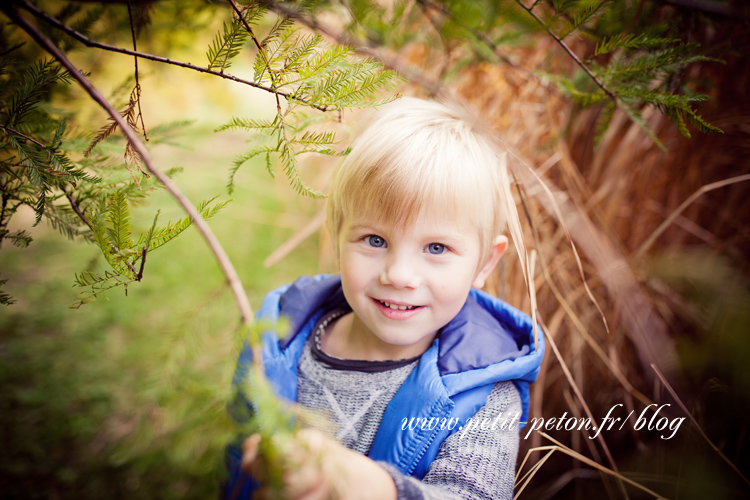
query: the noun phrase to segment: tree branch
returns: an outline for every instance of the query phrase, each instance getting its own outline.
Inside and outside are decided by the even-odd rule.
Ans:
[[[533,12],[532,8],[536,5],[536,1],[531,7],[527,7],[521,0],[515,0],[517,4],[533,17],[545,30],[553,39],[557,41],[560,45],[583,71],[611,98],[616,105],[619,105],[619,101],[613,91],[606,87],[602,81],[595,75],[593,73],[567,45],[561,38],[557,36],[543,20]]]
[[[499,47],[484,33],[474,29],[462,23],[443,5],[434,2],[430,0],[417,0],[417,2],[427,8],[432,8],[437,10],[450,19],[458,26],[470,33],[490,49],[499,60],[520,72],[525,74],[528,78],[532,79],[546,90],[554,93],[559,94],[558,89],[526,67],[514,61],[500,51]]]
[[[73,197],[71,192],[64,190],[64,193],[70,204],[72,208],[82,221],[93,231],[93,226],[92,224]]]
[[[118,53],[135,56],[154,61],[177,66],[212,75],[246,85],[296,101],[324,112],[329,111],[325,107],[312,104],[293,96],[289,93],[273,89],[255,82],[237,77],[230,74],[212,70],[207,68],[151,54],[136,51],[98,42],[67,26],[36,7],[25,2],[20,2],[18,6],[28,11],[35,16],[54,26],[87,46]]]
[[[2,6],[0,9],[8,15],[12,21],[29,34],[39,46],[48,52],[69,71],[71,75],[96,103],[100,105],[118,125],[141,157],[146,168],[164,185],[166,189],[178,202],[189,215],[209,246],[220,266],[234,294],[243,324],[248,325],[252,323],[252,311],[249,301],[236,272],[229,258],[220,243],[196,208],[180,190],[174,182],[157,168],[153,162],[147,149],[139,137],[127,123],[119,113],[66,56],[12,7]]]
[[[0,124],[0,128],[2,128],[9,132],[19,136],[29,141],[34,143],[40,147],[46,150],[46,146],[38,141],[10,127]]]
[[[243,15],[243,14],[239,7],[234,0],[228,0],[239,19],[243,24],[250,35],[254,43],[259,51],[265,56],[265,53],[260,43],[256,37],[251,27]]]
[[[395,71],[410,81],[420,86],[433,97],[443,95],[443,88],[439,83],[425,76],[422,72],[400,62],[400,57],[388,56],[379,53],[371,46],[367,46],[359,41],[350,37],[343,33],[337,33],[319,22],[315,18],[307,16],[298,10],[291,7],[285,3],[277,3],[271,0],[258,0],[264,5],[278,13],[287,16],[316,31],[325,35],[334,40],[339,44],[351,47],[355,52],[374,59],[380,62],[386,67]]]
[[[142,249],[141,263],[140,266],[138,273],[136,275],[136,280],[140,282],[142,278],[145,265],[148,248],[144,246]]]
[[[138,60],[138,56],[134,56],[134,65],[135,85],[136,99],[138,107],[138,114],[137,119],[140,119],[141,125],[143,132],[144,140],[148,142],[148,138],[145,124],[143,117],[141,106],[141,88],[139,79]],[[136,31],[133,19],[131,0],[127,1],[133,45],[133,50],[137,52]]]

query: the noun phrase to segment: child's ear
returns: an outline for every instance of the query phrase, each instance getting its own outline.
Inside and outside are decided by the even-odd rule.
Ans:
[[[484,286],[486,280],[491,273],[492,272],[507,249],[508,243],[508,238],[500,234],[496,239],[491,249],[490,254],[486,262],[478,272],[472,283],[472,287],[480,289]]]

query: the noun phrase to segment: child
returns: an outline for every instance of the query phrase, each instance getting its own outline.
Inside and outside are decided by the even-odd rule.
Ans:
[[[406,97],[383,107],[354,144],[351,152],[335,173],[327,206],[328,224],[340,268],[340,276],[302,278],[267,295],[258,316],[273,319],[286,315],[292,326],[290,336],[281,341],[266,334],[263,346],[264,371],[278,395],[308,408],[324,410],[337,426],[336,441],[312,430],[301,434],[305,447],[286,452],[300,455],[296,468],[285,475],[285,494],[289,498],[430,499],[499,499],[512,497],[519,438],[518,427],[527,420],[529,385],[536,378],[544,350],[542,338],[535,350],[530,318],[499,300],[479,291],[507,248],[507,238],[501,235],[508,215],[517,218],[505,166],[485,138],[454,110],[441,104]],[[246,440],[241,462],[238,449],[228,453],[232,478],[226,497],[242,498],[241,470],[258,471],[258,435]],[[246,372],[251,353],[246,349],[238,364],[238,376]],[[310,460],[306,450],[318,451],[322,464]]]

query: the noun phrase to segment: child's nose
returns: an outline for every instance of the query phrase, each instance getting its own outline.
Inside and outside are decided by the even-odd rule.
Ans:
[[[416,288],[421,284],[421,280],[415,264],[403,256],[395,255],[387,260],[385,267],[381,274],[380,280],[383,285],[388,285],[397,288]]]

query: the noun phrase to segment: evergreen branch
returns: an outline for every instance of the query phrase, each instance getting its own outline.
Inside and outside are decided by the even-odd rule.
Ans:
[[[165,228],[155,228],[157,218],[159,214],[157,213],[149,233],[140,237],[136,247],[146,247],[148,251],[152,251],[164,245],[178,236],[192,225],[193,221],[190,217],[186,217],[179,220],[175,223],[169,223]],[[219,211],[227,205],[228,201],[221,202],[212,207],[208,207],[217,197],[203,201],[197,205],[197,211],[200,212],[202,219],[206,221],[211,219]]]
[[[327,26],[319,22],[315,18],[305,15],[300,11],[292,7],[285,2],[275,2],[271,0],[256,0],[270,9],[282,15],[289,17],[302,24],[335,40],[340,45],[345,46],[360,54],[381,62],[385,67],[393,70],[400,75],[423,88],[430,96],[437,97],[443,95],[443,88],[441,84],[426,76],[423,72],[414,69],[410,66],[403,63],[399,57],[393,54],[389,57],[376,51],[366,43],[342,33],[338,33]]]
[[[108,121],[110,123],[103,125],[88,147],[82,153],[84,157],[88,157],[96,145],[111,135],[117,130],[118,124],[116,120],[109,118]],[[126,108],[119,112],[121,116],[126,116],[132,111],[133,103],[131,101]]]
[[[230,74],[224,73],[188,63],[160,56],[119,47],[95,41],[65,25],[34,6],[22,1],[18,6],[73,37],[88,47],[91,47],[113,52],[140,57],[140,58],[193,70],[199,72],[208,74],[239,83],[290,99],[295,99],[308,106],[313,107],[321,111],[328,111],[325,107],[312,104],[297,98],[286,92],[275,89],[250,80],[243,79]],[[7,7],[3,7],[4,12],[8,13]]]
[[[554,33],[551,29],[537,14],[533,12],[532,7],[528,7],[520,0],[515,0],[517,4],[537,21],[543,28],[563,49],[586,74],[617,104],[618,100],[614,92],[607,87],[568,46],[563,40]]]
[[[261,120],[233,117],[229,122],[214,129],[214,132],[220,132],[230,130],[242,129],[250,131],[269,129],[275,129],[276,127],[275,123],[267,120]]]
[[[9,132],[19,136],[26,140],[34,143],[41,148],[46,148],[46,146],[40,142],[27,135],[23,134],[22,132],[18,131],[11,127],[1,124],[0,123],[0,128],[2,128]]]
[[[563,30],[559,36],[561,40],[567,37],[571,33],[579,28],[593,17],[601,8],[605,4],[607,0],[602,0],[597,4],[584,9],[583,11],[573,16],[573,18]]]
[[[97,296],[119,286],[124,286],[127,295],[127,285],[135,281],[135,278],[129,278],[118,272],[112,273],[106,270],[104,276],[85,271],[80,274],[76,273],[75,279],[76,284],[80,287],[90,287],[90,295],[82,294],[81,298],[75,303],[70,306],[70,308],[78,309],[81,305],[95,301]]]
[[[632,121],[643,130],[659,149],[665,152],[667,151],[666,147],[658,138],[645,122],[639,110],[634,107],[628,105],[620,106],[620,107],[630,119]]]
[[[117,190],[113,195],[108,203],[107,212],[109,223],[109,227],[107,231],[115,247],[120,250],[132,247],[131,234],[130,213],[127,204],[127,200],[121,190]]]
[[[659,37],[653,37],[646,33],[636,34],[630,33],[626,34],[622,33],[609,38],[605,38],[597,44],[594,52],[594,56],[598,56],[621,48],[631,50],[646,49],[650,49],[658,47],[664,44],[680,41],[678,39]]]
[[[431,0],[417,0],[417,2],[427,8],[431,8],[437,10],[450,19],[454,23],[471,34],[488,48],[499,60],[527,76],[548,91],[557,92],[556,87],[548,84],[545,80],[529,69],[511,59],[507,55],[503,54],[497,44],[488,36],[484,33],[469,26],[461,22],[446,6],[436,3]]]
[[[214,254],[234,294],[243,324],[248,325],[252,323],[252,311],[249,301],[236,272],[225,251],[196,209],[173,182],[154,165],[148,152],[136,133],[132,130],[118,112],[61,51],[17,12],[15,8],[3,5],[0,9],[17,25],[24,31],[42,48],[49,53],[56,59],[69,71],[71,75],[96,103],[100,105],[115,120],[132,143],[135,149],[141,157],[147,169],[164,185],[167,190],[180,204],[193,220]]]
[[[270,153],[275,152],[279,150],[264,146],[257,147],[239,156],[234,160],[233,165],[230,169],[226,187],[229,194],[234,193],[234,179],[238,170],[248,161],[256,156],[262,154],[266,154],[266,167],[268,172],[272,178],[275,178],[275,173],[270,162]]]
[[[216,39],[210,47],[207,55],[209,62],[208,69],[213,69],[218,68],[221,73],[231,66],[231,60],[238,55],[248,35],[240,22],[234,21],[230,26],[225,22],[223,25],[223,33],[216,34]]]
[[[16,302],[14,298],[0,289],[0,305],[11,305],[15,303]],[[5,279],[2,279],[4,280],[0,280],[0,287],[4,286],[7,282],[9,280]],[[1,242],[1,237],[0,240]]]
[[[257,49],[262,52],[262,48],[260,43],[254,33],[247,19],[247,17],[244,13],[239,7],[234,0],[228,0],[236,14],[238,18],[242,23],[251,38],[256,46]],[[260,15],[263,11],[259,8],[253,15],[252,17],[256,17]],[[251,7],[249,5],[246,9]]]

